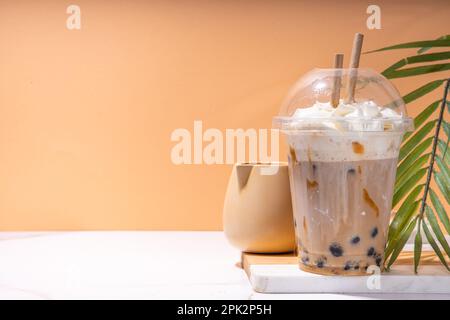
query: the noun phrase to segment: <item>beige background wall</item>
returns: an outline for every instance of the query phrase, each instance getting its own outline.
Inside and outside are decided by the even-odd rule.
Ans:
[[[263,128],[268,127],[290,85],[303,73],[316,66],[329,66],[334,52],[341,51],[349,56],[353,34],[358,31],[365,33],[365,50],[407,41],[436,38],[450,31],[450,1],[375,1],[382,8],[382,30],[369,31],[365,28],[367,1],[230,1],[207,0],[151,1],[12,1],[0,0],[0,230],[67,229],[220,229],[222,203],[230,166],[175,166],[170,162],[171,132],[180,127],[192,129],[194,119],[203,120],[204,127],[229,128]],[[405,51],[363,56],[361,64],[380,71],[407,53]],[[69,32],[66,27],[66,7],[72,3],[80,5],[82,13],[82,30]],[[431,77],[394,81],[403,94],[431,79],[450,75],[441,73]],[[410,107],[411,114],[436,99],[440,92]]]

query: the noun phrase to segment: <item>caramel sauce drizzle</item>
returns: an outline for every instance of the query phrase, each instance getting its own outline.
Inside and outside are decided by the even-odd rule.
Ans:
[[[294,162],[292,163],[297,163],[297,160],[295,150],[291,145],[289,148],[290,156],[291,156],[291,160]]]
[[[370,196],[367,190],[364,187],[363,192],[363,198],[364,200],[375,212],[376,217],[380,216],[379,215],[379,209],[375,202],[373,200]]]
[[[307,188],[309,189],[313,189],[318,187],[318,185],[317,181],[313,180],[312,181],[308,179],[307,180]]]
[[[352,148],[354,153],[359,154],[363,154],[364,152],[364,146],[358,142],[354,141],[352,143]]]
[[[307,153],[308,160],[311,164],[312,160],[312,151],[310,147],[311,146],[308,146]]]

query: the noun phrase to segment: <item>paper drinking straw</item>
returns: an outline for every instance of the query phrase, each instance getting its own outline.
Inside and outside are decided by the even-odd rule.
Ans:
[[[334,61],[334,67],[336,71],[333,84],[331,99],[331,103],[334,108],[338,106],[340,98],[341,76],[342,72],[341,71],[343,64],[344,55],[339,53],[340,54],[335,54]]]
[[[364,35],[360,33],[356,33],[354,39],[351,57],[350,64],[350,69],[348,82],[347,86],[347,90],[346,103],[350,103],[354,102],[355,89],[360,58],[363,40]]]

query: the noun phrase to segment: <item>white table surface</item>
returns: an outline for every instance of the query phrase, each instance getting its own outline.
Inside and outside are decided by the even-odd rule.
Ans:
[[[407,294],[351,294],[260,294],[253,291],[243,270],[236,266],[240,259],[240,252],[229,245],[222,232],[32,232],[8,233],[0,231],[0,299],[380,299],[407,299],[411,298],[450,299],[450,295],[431,294],[427,295]]]

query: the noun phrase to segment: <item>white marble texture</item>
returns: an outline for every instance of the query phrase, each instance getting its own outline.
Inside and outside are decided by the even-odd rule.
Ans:
[[[229,246],[222,232],[82,232],[0,233],[0,299],[280,299],[329,299],[426,298],[450,299],[450,295],[429,295],[331,294],[299,294],[287,295],[261,294],[253,291],[245,273],[235,265],[240,259],[240,252]]]
[[[422,266],[419,275],[411,274],[411,266],[396,266],[391,272],[380,275],[366,276],[353,276],[349,277],[341,276],[324,276],[301,271],[298,266],[292,265],[254,265],[250,267],[250,280],[255,291],[263,293],[358,293],[362,294],[381,293],[429,293],[450,294],[450,274],[443,268],[439,266]]]

